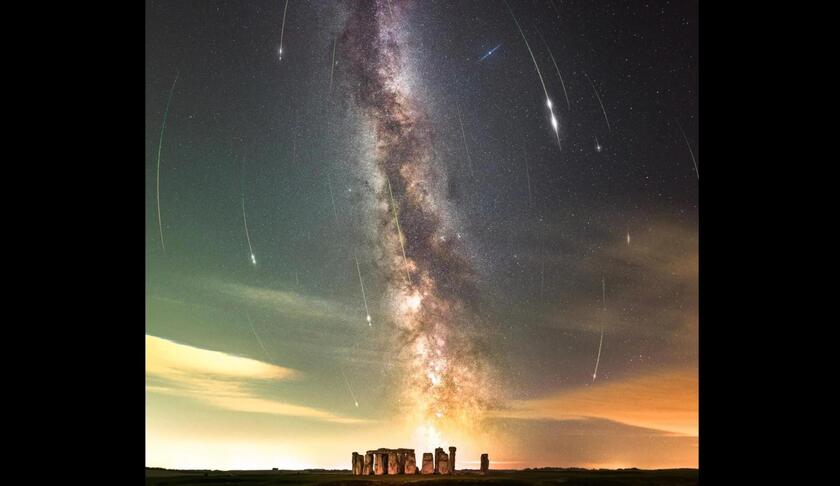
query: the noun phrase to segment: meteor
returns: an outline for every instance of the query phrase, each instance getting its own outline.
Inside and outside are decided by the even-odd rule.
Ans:
[[[600,144],[597,138],[597,135],[594,136],[595,140],[595,149],[597,152],[601,152],[603,148]]]
[[[471,157],[469,151],[468,145],[466,139],[459,105],[460,104],[456,103],[458,114],[459,122],[462,134],[462,137],[467,157],[469,165],[470,171],[471,176],[474,177],[473,167],[471,161]]]
[[[537,26],[535,24],[534,26],[537,31],[539,36],[548,52],[554,66],[557,74],[561,82],[562,87],[564,92],[564,96],[567,102],[567,107],[570,111],[570,104],[565,85],[564,81],[554,58],[547,43],[546,42]]]
[[[525,168],[527,184],[529,199],[529,204],[531,205],[533,204],[532,191],[529,170],[529,168],[527,160],[527,153],[526,155],[525,164]]]
[[[337,39],[337,35],[334,39],[334,42],[332,54],[332,60],[330,78],[329,92],[332,93],[333,77],[335,62],[335,54]]]
[[[675,118],[675,120],[682,134],[690,153],[697,177],[699,181],[699,173],[693,151],[685,133],[679,122],[679,120]]]
[[[269,361],[271,361],[271,358],[258,334],[256,332],[252,322],[249,314],[246,309],[246,317],[252,332]]]
[[[602,321],[601,331],[598,351],[595,368],[593,375],[593,384],[597,377],[597,373],[600,359],[603,340],[604,334],[603,319]],[[605,304],[605,281],[602,275],[602,308],[605,312],[606,309]]]
[[[599,364],[602,346],[604,333],[602,327],[600,338],[598,352],[596,362],[595,370],[593,374],[592,383],[593,381],[593,384],[597,377],[597,372]]]
[[[278,60],[282,60],[283,50],[283,39],[286,17],[286,13],[288,5],[288,0],[286,0],[283,15],[280,43],[278,54]]]
[[[482,57],[476,62],[480,62],[484,60],[495,52],[501,45],[500,43],[499,45],[498,45],[489,51]]]
[[[400,243],[404,260],[405,267],[407,278],[409,285],[412,283],[411,280],[407,258],[405,251],[403,240],[403,236],[400,228],[399,221],[396,204],[394,199],[390,182],[390,178],[388,176],[388,184],[389,194],[395,222],[398,232],[398,236]]]
[[[336,226],[338,226],[338,220],[333,190],[330,178],[329,173],[327,173],[327,178],[331,199],[332,205]]]
[[[358,259],[354,250],[354,257],[360,282],[360,285],[364,303],[366,314],[366,319],[369,327],[372,327],[372,323],[365,292],[363,281],[360,270]]]
[[[584,74],[589,82],[598,101],[603,113],[609,131],[611,132],[611,129],[604,106],[600,97],[592,81],[584,70]]]
[[[344,378],[345,381],[352,398],[353,398],[356,407],[360,406],[359,405],[348,379],[347,378],[343,370],[343,369],[340,368],[341,373]]]
[[[244,225],[245,233],[249,248],[250,254],[250,258],[252,265],[256,266],[256,261],[254,253],[252,247],[248,229],[247,225],[247,221],[245,209],[245,199],[243,193],[242,200],[242,210]]]
[[[164,254],[165,252],[165,245],[162,228],[162,224],[160,206],[160,160],[165,128],[168,116],[168,113],[175,85],[179,76],[179,70],[176,75],[170,90],[164,114],[160,133],[158,153],[157,154],[157,177],[156,184],[157,206],[157,211],[160,234],[160,240]]]
[[[541,263],[540,274],[540,296],[541,300],[543,298],[544,284],[544,270],[545,264],[544,259]]]
[[[546,104],[550,113],[551,124],[556,136],[558,146],[562,151],[562,147],[559,136],[559,124],[553,112],[553,105],[549,96],[537,62],[535,58],[528,42],[507,0],[504,1],[518,29],[532,59],[546,97]]]
[[[631,240],[629,229],[627,232],[626,239],[628,247],[630,246]]]

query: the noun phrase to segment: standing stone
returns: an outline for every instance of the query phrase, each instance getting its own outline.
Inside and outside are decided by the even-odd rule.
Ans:
[[[416,459],[415,452],[412,450],[406,453],[404,474],[415,474],[417,469],[416,464]]]
[[[441,451],[438,464],[438,470],[439,474],[444,475],[450,474],[449,461],[448,456],[445,452]]]
[[[362,472],[362,475],[371,475],[373,472],[373,454],[367,452],[364,456],[364,460]]]
[[[399,463],[398,458],[396,452],[389,452],[388,455],[388,470],[387,474],[391,475],[395,475],[399,473]]]
[[[386,473],[386,466],[383,460],[385,455],[378,453],[374,454],[375,461],[374,468],[374,475],[382,475]]]
[[[398,472],[399,474],[403,474],[405,473],[405,469],[406,457],[407,453],[405,450],[401,450],[397,452],[398,466]]]
[[[489,468],[489,457],[487,453],[483,453],[485,454],[482,454],[480,459],[481,463],[481,473],[486,474]]]
[[[354,474],[356,474],[361,475],[363,470],[363,465],[364,459],[363,455],[359,454],[356,458],[356,463],[354,469]]]
[[[434,462],[432,453],[423,453],[422,465],[421,474],[434,474]]]
[[[355,475],[360,475],[361,473],[361,465],[359,460],[360,458],[359,454],[357,452],[353,452],[352,455],[352,474]]]
[[[450,454],[449,452],[450,470],[453,474],[455,471],[455,463],[456,451],[456,447],[450,446],[449,448]]]
[[[439,447],[435,449],[434,456],[434,472],[435,474],[439,474],[439,465],[440,457],[443,452],[442,448]]]

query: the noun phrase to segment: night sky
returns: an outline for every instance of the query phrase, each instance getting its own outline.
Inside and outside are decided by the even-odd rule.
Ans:
[[[153,1],[146,4],[146,466],[188,468],[349,467],[351,452],[383,447],[414,447],[418,454],[455,444],[460,467],[476,467],[480,453],[490,453],[491,467],[697,467],[698,270],[698,2],[508,0],[544,79],[545,89],[505,0],[288,1],[267,2]],[[559,124],[553,131],[545,91]]]

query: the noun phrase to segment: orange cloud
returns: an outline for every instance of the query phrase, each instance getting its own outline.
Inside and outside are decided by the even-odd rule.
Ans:
[[[323,410],[282,402],[272,398],[260,396],[247,385],[256,380],[285,380],[301,378],[301,373],[296,370],[224,353],[188,346],[153,336],[146,335],[146,376],[155,382],[147,385],[147,393],[169,394],[188,397],[223,409],[241,412],[272,414],[307,418],[345,424],[362,423],[366,420],[339,416]]]
[[[562,420],[585,417],[606,419],[639,427],[643,427],[693,437],[698,437],[698,378],[696,369],[686,368],[669,370],[614,382],[602,382],[553,395],[546,398],[511,402],[510,409],[496,412],[496,416],[508,418]]]

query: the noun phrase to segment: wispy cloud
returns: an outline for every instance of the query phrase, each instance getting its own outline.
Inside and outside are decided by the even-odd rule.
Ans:
[[[341,302],[300,293],[292,290],[276,288],[256,286],[210,278],[191,279],[190,284],[223,299],[247,306],[253,306],[277,314],[304,319],[311,319],[329,321],[347,321],[354,312]]]
[[[181,344],[154,336],[146,335],[146,362],[147,392],[176,395],[195,399],[219,408],[241,412],[260,413],[300,417],[346,424],[361,423],[365,420],[336,415],[324,410],[282,402],[259,394],[252,386],[258,382],[298,380],[304,376],[299,371],[247,358]]]
[[[614,382],[603,382],[590,386],[583,386],[539,399],[514,401],[510,403],[508,409],[495,412],[496,417],[535,420],[564,420],[584,418],[597,418],[692,437],[698,437],[698,378],[696,369],[685,368],[653,373]]]
[[[559,227],[551,228],[546,237],[555,238],[564,245],[565,251],[546,256],[537,251],[524,252],[532,275],[539,277],[543,262],[545,270],[545,305],[534,312],[533,319],[536,325],[548,328],[588,332],[597,335],[602,325],[609,337],[645,339],[647,350],[654,351],[667,362],[684,364],[696,361],[697,352],[699,281],[698,237],[696,225],[671,218],[661,217],[632,227],[631,243],[627,243],[624,225],[612,220],[591,228],[598,238],[578,241],[565,237]],[[602,276],[605,282],[606,310],[602,303]]]
[[[329,321],[347,321],[354,312],[359,313],[359,309],[350,308],[346,303],[313,295],[309,295],[290,288],[252,285],[211,276],[184,275],[175,273],[166,281],[146,292],[150,299],[163,303],[222,308],[232,305],[262,309],[267,312],[299,319]]]

